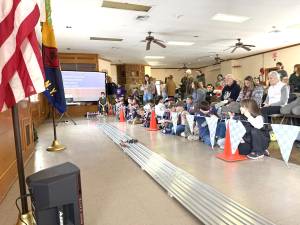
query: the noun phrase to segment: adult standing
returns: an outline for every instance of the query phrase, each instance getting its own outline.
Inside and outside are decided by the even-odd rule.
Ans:
[[[217,81],[215,83],[215,93],[217,97],[220,97],[222,93],[222,91],[225,85],[224,82],[224,78],[222,74],[218,74],[217,79]]]
[[[161,80],[161,93],[164,101],[168,96],[166,88],[166,84],[168,79],[166,76],[164,84]]]
[[[174,98],[174,97],[176,93],[176,85],[174,81],[173,82],[173,77],[174,76],[170,75],[167,81],[166,86],[167,94],[169,98]]]
[[[200,103],[204,101],[205,101],[206,95],[206,91],[204,90],[202,82],[194,81],[193,81],[191,86],[193,90],[192,93],[192,99],[194,103]]]
[[[107,76],[106,79],[107,79],[106,86],[106,91],[107,99],[109,103],[109,104],[114,105],[115,103],[115,97],[117,86],[112,80],[113,79],[109,76]]]
[[[156,79],[155,79],[152,77],[150,77],[151,90],[152,92],[153,99],[155,99],[158,93],[157,92],[156,83]]]
[[[215,88],[217,88],[221,87],[222,90],[225,85],[224,82],[224,78],[222,74],[218,74],[216,83],[215,84]]]
[[[143,96],[143,103],[145,104],[151,100],[153,99],[153,90],[154,88],[152,83],[151,82],[150,78],[148,74],[146,74],[144,78],[144,83],[141,88],[144,93]]]
[[[278,72],[274,71],[273,71],[268,74],[268,77],[270,85],[270,86],[268,90],[267,97],[264,103],[264,106],[261,111],[265,119],[265,121],[268,121],[268,116],[271,115],[276,114],[280,114],[281,107],[287,104],[289,96],[288,89],[286,85],[280,81],[280,76],[281,76]]]
[[[295,92],[299,93],[300,91],[300,64],[296,64],[294,67],[294,73],[292,73],[289,79],[289,83],[291,90],[291,92]]]
[[[188,77],[187,73],[185,73],[181,80],[181,84],[180,88],[181,96],[182,100],[187,94],[186,94],[187,92],[188,81]]]
[[[285,72],[284,67],[282,63],[283,62],[278,62],[276,63],[277,71],[280,75],[280,77],[281,81],[283,77],[287,77],[288,75],[286,71]]]
[[[196,79],[198,82],[202,82],[203,85],[206,86],[206,82],[205,75],[201,70],[196,70]]]

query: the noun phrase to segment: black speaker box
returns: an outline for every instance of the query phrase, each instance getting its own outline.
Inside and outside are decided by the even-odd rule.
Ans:
[[[83,216],[82,195],[80,175],[80,171],[78,167],[71,163],[65,163],[38,172],[28,176],[26,180],[31,196],[33,214],[38,225],[83,225],[84,223]]]

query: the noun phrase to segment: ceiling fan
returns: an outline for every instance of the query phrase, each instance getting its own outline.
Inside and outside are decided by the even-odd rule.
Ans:
[[[241,48],[246,50],[247,51],[251,51],[251,47],[255,47],[255,45],[251,45],[245,44],[242,43],[240,38],[236,39],[238,40],[237,44],[236,42],[235,45],[229,47],[228,49],[224,50],[225,51],[226,51],[233,48],[234,49],[230,52],[233,53],[235,52],[237,48]]]
[[[220,58],[218,53],[214,52],[210,52],[214,54],[212,55],[203,56],[199,58],[198,57],[198,61],[202,61],[202,59],[209,58],[214,58],[215,62],[215,64],[218,64],[224,61],[224,59]]]
[[[178,71],[182,70],[186,70],[185,71],[189,69],[190,68],[186,65],[192,64],[190,63],[184,63],[183,66],[178,69]]]
[[[220,59],[219,54],[216,54],[215,58],[214,56],[215,64],[219,64],[225,60],[221,58]]]
[[[157,39],[153,38],[155,37],[151,35],[152,33],[150,30],[148,33],[148,37],[147,35],[144,41],[143,39],[142,42],[146,42],[146,49],[147,51],[150,50],[151,44],[152,42],[163,48],[166,48],[166,46],[162,40]]]

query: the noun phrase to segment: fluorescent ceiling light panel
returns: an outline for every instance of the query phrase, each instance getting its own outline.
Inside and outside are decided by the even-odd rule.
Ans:
[[[161,66],[166,65],[168,64],[163,64],[159,62],[148,62],[147,61],[148,65],[153,66]]]
[[[150,6],[135,4],[126,3],[113,1],[108,1],[104,0],[102,4],[102,7],[115,9],[128,10],[133,11],[137,11],[148,12],[152,7]]]
[[[168,41],[167,44],[168,45],[183,46],[190,46],[196,44],[193,42],[187,42],[173,41]]]
[[[146,56],[143,58],[148,59],[163,59],[166,57],[162,56]]]
[[[228,14],[224,14],[218,13],[219,14],[215,14],[212,18],[212,20],[227,22],[240,23],[242,23],[250,19],[249,17],[233,15]]]
[[[118,41],[123,41],[123,39],[117,38],[110,38],[96,37],[90,37],[90,40],[107,41],[115,41],[120,42]]]

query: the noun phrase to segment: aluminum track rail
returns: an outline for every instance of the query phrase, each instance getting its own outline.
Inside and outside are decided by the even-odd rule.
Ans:
[[[125,142],[132,139],[132,138],[115,127],[109,124],[99,125],[109,138],[110,138],[131,158],[158,183],[167,191],[170,196],[175,198],[179,202],[202,222],[205,224],[214,225],[268,225],[275,224],[256,213],[237,203],[208,185],[202,183],[185,171],[177,167],[156,153],[139,143],[126,143],[127,147],[120,145],[122,141]]]

